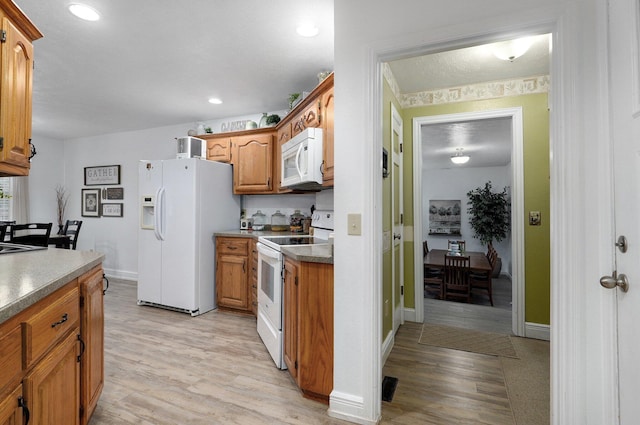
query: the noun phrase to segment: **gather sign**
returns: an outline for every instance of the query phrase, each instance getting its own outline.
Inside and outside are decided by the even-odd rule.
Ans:
[[[106,166],[102,166],[84,167],[84,186],[99,185],[115,185],[120,184],[120,165],[110,165]]]

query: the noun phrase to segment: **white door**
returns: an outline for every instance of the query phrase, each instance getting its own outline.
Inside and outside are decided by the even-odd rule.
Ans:
[[[627,293],[617,286],[616,292],[618,315],[618,363],[620,424],[625,425],[637,424],[640,417],[640,406],[637,389],[640,382],[640,370],[637,357],[640,344],[640,263],[640,70],[638,30],[639,5],[635,0],[610,0],[609,5],[610,18],[609,29],[611,108],[611,124],[614,148],[614,166],[615,228],[616,238],[624,235],[629,243],[625,253],[615,247],[615,268],[619,282],[623,274],[628,278],[629,287]]]
[[[392,298],[393,304],[393,329],[395,333],[400,325],[404,322],[404,255],[403,244],[404,235],[403,192],[403,165],[402,150],[403,138],[402,140],[403,128],[402,119],[392,102],[391,107],[391,176],[392,220],[393,235],[392,264],[392,270],[393,292]]]

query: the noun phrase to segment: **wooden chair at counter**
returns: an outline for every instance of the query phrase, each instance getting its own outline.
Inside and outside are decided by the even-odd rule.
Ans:
[[[470,267],[470,256],[450,255],[445,255],[444,282],[444,299],[449,299],[449,298],[465,300],[468,304],[471,300],[471,295],[469,279]]]
[[[63,229],[63,234],[70,237],[71,243],[69,249],[76,250],[77,241],[82,224],[82,220],[67,220]]]
[[[47,247],[51,230],[52,223],[27,223],[25,224],[15,224],[11,226],[11,234],[10,241],[13,243],[27,245],[42,246]]]

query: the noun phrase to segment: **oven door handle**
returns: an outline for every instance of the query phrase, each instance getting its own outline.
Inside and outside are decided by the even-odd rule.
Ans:
[[[270,248],[261,243],[257,243],[257,247],[259,254],[271,259],[275,260],[279,260],[279,256],[280,252]]]

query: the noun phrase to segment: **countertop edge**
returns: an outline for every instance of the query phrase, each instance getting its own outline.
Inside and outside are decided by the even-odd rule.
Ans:
[[[72,270],[68,274],[59,277],[46,284],[46,285],[34,290],[10,303],[0,308],[0,324],[3,323],[44,298],[67,284],[76,278],[87,272],[103,262],[105,255],[100,253],[97,257],[78,267]],[[8,254],[12,256],[17,254]]]

